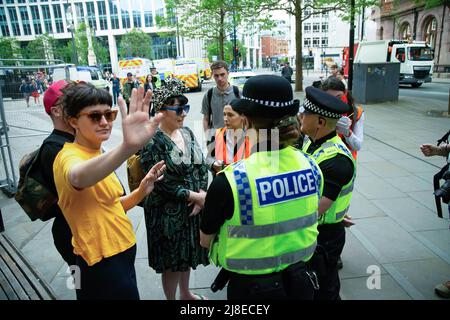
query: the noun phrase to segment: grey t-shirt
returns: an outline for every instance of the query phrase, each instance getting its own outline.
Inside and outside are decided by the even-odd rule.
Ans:
[[[211,100],[212,120],[212,128],[217,129],[224,127],[223,110],[224,106],[231,103],[230,102],[236,98],[233,91],[233,86],[230,85],[224,92],[220,91],[217,87],[214,86]],[[205,93],[202,104],[201,114],[209,116],[209,112],[208,93]]]

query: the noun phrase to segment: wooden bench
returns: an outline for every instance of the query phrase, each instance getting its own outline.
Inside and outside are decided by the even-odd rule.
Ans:
[[[56,297],[51,288],[38,274],[34,268],[13,244],[10,239],[3,234],[0,234],[0,300],[55,300]]]

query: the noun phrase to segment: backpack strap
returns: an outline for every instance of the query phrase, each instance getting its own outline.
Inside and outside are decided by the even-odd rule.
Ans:
[[[240,98],[239,88],[238,87],[233,85],[233,91],[236,98]]]
[[[211,129],[212,126],[212,108],[211,104],[213,91],[213,88],[210,88],[207,93],[208,103],[208,110],[209,120],[208,124]]]

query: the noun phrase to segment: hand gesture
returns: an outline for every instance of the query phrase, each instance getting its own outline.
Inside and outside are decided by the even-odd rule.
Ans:
[[[424,144],[420,146],[420,148],[423,154],[427,157],[432,156],[439,155],[439,147],[438,147],[434,145],[428,144]]]
[[[142,199],[143,198],[152,192],[154,188],[155,182],[160,181],[164,178],[163,173],[165,171],[166,167],[164,161],[160,161],[153,166],[142,180],[138,188],[138,192],[142,195]]]
[[[149,111],[149,107],[152,97],[152,93],[149,89],[142,100],[144,94],[144,90],[141,86],[137,89],[133,89],[131,95],[129,109],[129,114],[127,114],[125,101],[121,98],[118,99],[118,103],[122,118],[123,142],[126,147],[133,153],[137,152],[137,151],[153,137],[160,122],[163,114],[159,114],[150,120]]]
[[[342,134],[347,137],[350,135],[350,129],[352,122],[352,120],[348,117],[346,116],[342,116],[338,121],[336,125],[336,130],[338,134]]]
[[[352,220],[352,217],[348,215],[345,215],[344,218],[343,222],[344,226],[344,227],[348,228],[354,225],[355,224]]]
[[[201,188],[199,192],[195,192],[191,191],[189,197],[189,205],[194,205],[193,210],[191,214],[188,216],[194,216],[196,215],[203,209],[206,196],[206,192],[203,190]]]

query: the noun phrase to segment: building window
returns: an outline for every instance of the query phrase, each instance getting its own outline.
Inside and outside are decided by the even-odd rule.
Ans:
[[[10,33],[9,28],[7,23],[6,14],[4,10],[4,8],[0,8],[0,28],[2,36],[10,36]]]
[[[99,1],[97,2],[98,12],[99,18],[100,30],[107,30],[107,21],[106,8],[105,1]]]
[[[304,26],[304,32],[306,33],[310,33],[311,31],[311,24],[309,23],[305,23]]]
[[[82,3],[76,3],[75,5],[77,18],[78,24],[80,24],[84,23],[84,12]]]
[[[154,2],[155,8],[155,13],[157,17],[164,17],[164,2],[161,0],[155,0],[155,4]]]
[[[313,41],[312,43],[313,47],[319,47],[320,45],[320,38],[316,37],[314,39],[313,37]]]
[[[144,1],[143,3],[144,15],[144,21],[145,27],[152,27],[153,25],[153,14],[151,4],[152,3],[148,1]]]
[[[87,15],[89,26],[94,30],[98,29],[97,28],[96,22],[95,7],[93,2],[87,2],[86,5]]]
[[[54,16],[55,20],[56,29],[56,33],[64,33],[63,20],[62,15],[61,8],[59,4],[54,4],[53,7]]]
[[[319,33],[320,31],[320,23],[313,23],[313,33]]]
[[[326,22],[324,23],[322,23],[322,31],[323,33],[327,33],[328,31],[328,23]]]
[[[140,28],[142,27],[142,23],[140,5],[140,1],[138,0],[132,0],[131,3],[131,4],[133,19],[134,28]]]
[[[411,28],[409,23],[407,22],[405,22],[401,25],[400,30],[400,40],[410,40],[411,38]]]
[[[311,45],[311,38],[305,38],[304,41],[304,47],[310,47]]]
[[[329,38],[326,37],[322,38],[321,45],[322,43],[322,47],[328,47],[328,39]]]
[[[31,6],[30,8],[32,16],[34,29],[36,35],[39,35],[43,33],[42,31],[41,20],[40,22],[39,8],[36,6]]]
[[[111,21],[111,25],[112,29],[119,29],[118,7],[117,1],[118,0],[109,0],[109,4]]]
[[[437,24],[437,20],[433,17],[429,17],[425,22],[424,34],[423,39],[432,49],[434,49],[436,44]]]
[[[30,21],[27,9],[26,7],[19,7],[20,14],[21,16],[23,29],[24,31],[24,35],[30,35],[32,34],[31,29]]]
[[[52,21],[50,11],[50,9],[48,5],[42,5],[41,10],[42,8],[42,13],[44,21],[44,25],[45,29],[44,32],[49,34],[53,34]]]
[[[121,1],[120,3],[121,7],[122,24],[122,28],[127,29],[127,28],[131,28],[130,13],[129,15],[128,4],[129,3]]]
[[[16,9],[15,7],[9,7],[8,10],[9,16],[11,21],[12,31],[12,35],[15,36],[19,36],[21,35],[20,30],[18,18],[17,14]]]

